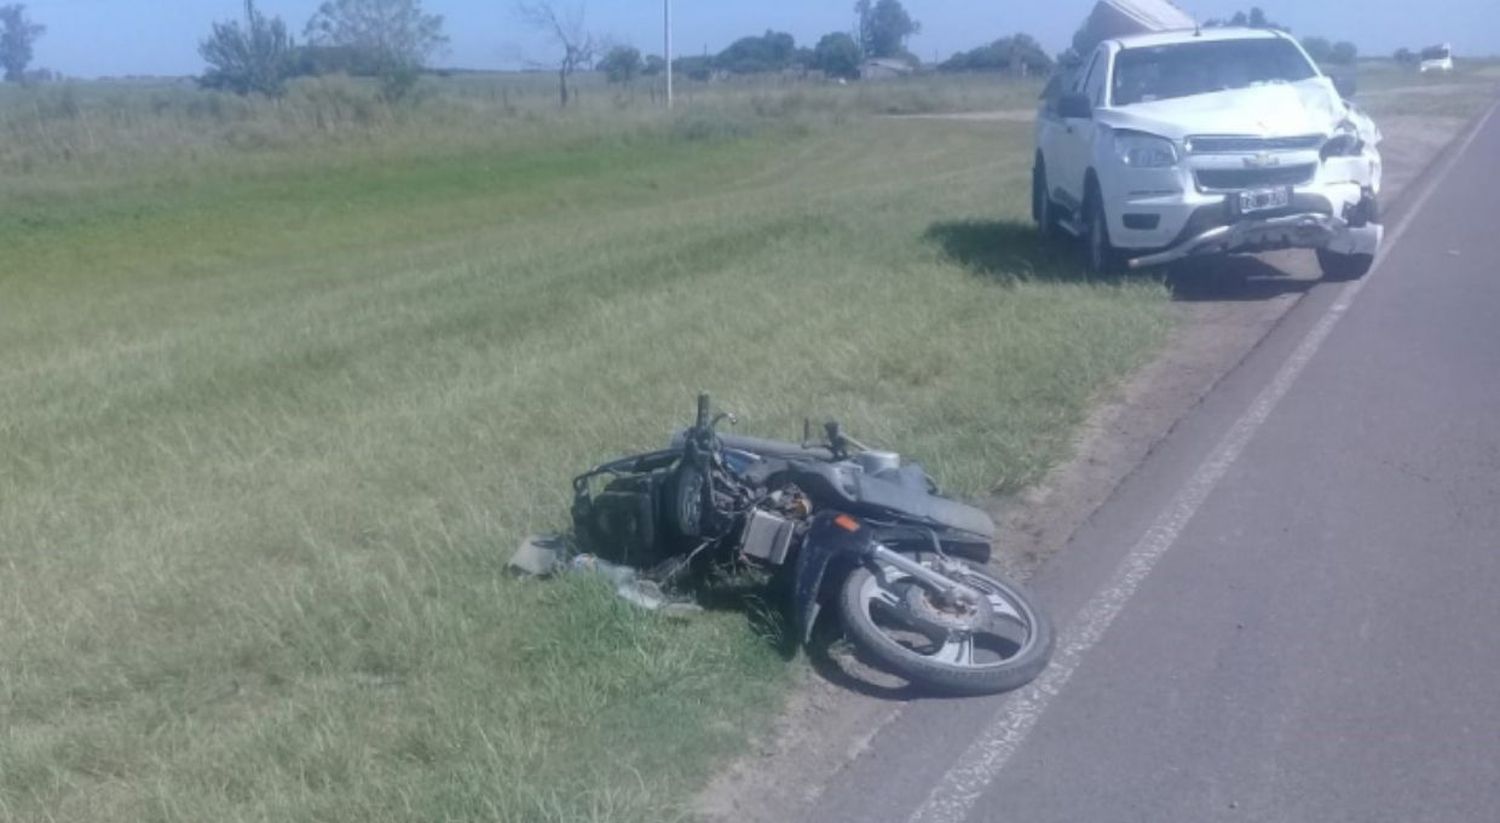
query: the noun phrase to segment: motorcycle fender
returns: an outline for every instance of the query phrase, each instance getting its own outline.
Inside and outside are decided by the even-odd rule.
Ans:
[[[835,564],[861,559],[870,555],[874,546],[872,529],[835,512],[822,512],[815,517],[798,553],[793,597],[803,643],[808,642],[820,609],[819,596],[829,568]],[[858,527],[852,531],[846,526],[852,522]],[[841,526],[836,519],[846,524]]]

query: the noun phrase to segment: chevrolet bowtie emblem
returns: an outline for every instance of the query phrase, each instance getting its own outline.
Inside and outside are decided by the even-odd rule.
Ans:
[[[1269,153],[1263,152],[1256,155],[1244,158],[1245,165],[1249,168],[1262,168],[1275,167],[1280,165],[1280,158]]]

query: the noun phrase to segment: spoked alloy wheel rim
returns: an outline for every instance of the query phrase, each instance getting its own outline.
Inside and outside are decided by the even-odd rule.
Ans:
[[[921,657],[933,663],[973,670],[1003,667],[1030,654],[1039,640],[1033,608],[1009,591],[1000,582],[973,572],[956,573],[951,567],[942,570],[983,594],[984,602],[971,606],[941,603],[924,584],[908,574],[892,567],[882,566],[865,580],[858,595],[863,609],[881,633],[908,654]]]

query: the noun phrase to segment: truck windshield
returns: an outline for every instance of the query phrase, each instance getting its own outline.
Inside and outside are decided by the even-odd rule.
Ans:
[[[1116,58],[1112,100],[1114,105],[1119,106],[1185,97],[1259,85],[1297,82],[1317,76],[1318,72],[1292,43],[1280,38],[1194,42],[1123,50]]]

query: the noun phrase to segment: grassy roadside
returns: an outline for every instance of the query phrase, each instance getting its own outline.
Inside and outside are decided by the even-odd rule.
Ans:
[[[569,474],[617,451],[656,444],[706,388],[765,433],[790,433],[803,415],[842,417],[855,431],[924,459],[951,488],[972,494],[1023,487],[1066,454],[1069,433],[1098,391],[1148,358],[1168,324],[1164,289],[1152,282],[1084,283],[1072,262],[1035,245],[1026,224],[1027,127],[831,119],[744,127],[708,118],[670,128],[563,123],[546,136],[456,138],[432,148],[394,139],[156,161],[149,175],[101,162],[88,174],[49,164],[0,182],[0,562],[0,817],[65,820],[662,820],[778,701],[787,666],[737,611],[676,625],[632,612],[589,581],[520,585],[502,575],[503,560],[522,533],[563,523]]]
[[[1469,118],[1482,111],[1493,100],[1500,85],[1500,61],[1460,61],[1456,71],[1450,74],[1418,74],[1413,70],[1383,60],[1361,62],[1358,76],[1359,90],[1356,98],[1361,106],[1377,118],[1393,116]]]

